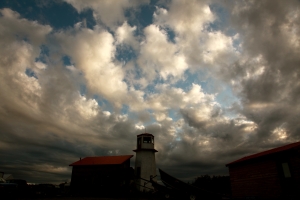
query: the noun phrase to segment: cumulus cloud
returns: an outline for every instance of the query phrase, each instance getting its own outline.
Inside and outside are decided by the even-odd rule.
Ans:
[[[92,10],[94,14],[94,18],[100,23],[102,22],[102,23],[110,28],[115,29],[118,24],[122,24],[126,20],[124,12],[125,14],[126,9],[133,8],[137,7],[138,5],[147,3],[148,1],[149,0],[137,1],[131,1],[127,0],[123,1],[109,0],[105,0],[100,3],[96,0],[87,1],[81,0],[64,0],[74,6],[78,12],[81,12],[86,9],[92,9]]]
[[[162,8],[158,8],[154,14],[155,23],[164,28],[173,30],[175,37],[175,41],[178,47],[185,57],[185,59],[191,70],[207,67],[216,68],[217,71],[219,66],[231,64],[235,58],[237,54],[236,50],[233,46],[233,38],[220,31],[210,31],[210,27],[217,19],[216,13],[212,13],[210,6],[213,2],[205,1],[189,1],[189,3],[185,3],[184,1],[172,1],[168,7],[168,9]]]
[[[131,27],[127,22],[124,22],[122,26],[118,27],[116,31],[116,38],[117,44],[123,44],[128,45],[135,49],[136,50],[138,50],[139,46],[138,40],[136,39],[134,35],[136,30],[136,26]]]
[[[197,34],[198,36],[204,30],[208,23],[213,21],[215,18],[214,14],[211,11],[209,7],[208,1],[198,1],[195,0],[191,1],[172,1],[168,7],[169,11],[164,8],[157,8],[156,14],[154,12],[154,17],[157,23],[166,26],[170,26],[177,33],[186,37],[189,35]]]
[[[139,66],[141,67],[145,75],[151,81],[157,77],[158,74],[162,79],[166,80],[171,77],[172,78],[180,78],[184,72],[187,68],[187,65],[185,61],[185,57],[181,54],[179,49],[173,44],[169,41],[165,32],[159,29],[159,27],[154,25],[147,26],[144,31],[146,39],[141,46],[140,57],[139,55],[138,62]]]
[[[74,64],[75,67],[83,72],[86,83],[88,88],[92,94],[98,94],[119,108],[125,103],[129,101],[139,102],[140,100],[141,93],[129,88],[124,81],[125,75],[121,64],[114,61],[116,49],[115,41],[112,35],[108,32],[100,28],[96,28],[93,30],[84,28],[76,30],[73,34],[69,32],[64,33],[62,32],[55,35],[61,45],[62,53],[69,56]]]

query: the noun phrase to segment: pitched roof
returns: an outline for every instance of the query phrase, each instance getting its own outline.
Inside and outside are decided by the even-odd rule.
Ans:
[[[286,145],[272,149],[258,153],[244,157],[235,161],[231,162],[225,165],[228,167],[230,165],[238,163],[249,160],[273,154],[280,152],[281,152],[293,149],[299,147],[300,147],[300,141],[298,142]]]
[[[114,165],[121,164],[133,157],[133,155],[122,155],[118,156],[106,156],[90,157],[86,157],[69,165],[69,166],[73,166],[90,165]]]

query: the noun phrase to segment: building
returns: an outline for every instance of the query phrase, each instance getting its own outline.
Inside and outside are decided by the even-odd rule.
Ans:
[[[130,184],[130,180],[133,179],[133,175],[134,171],[130,166],[130,160],[134,155],[121,155],[119,156],[109,156],[91,157],[87,157],[79,160],[69,165],[73,167],[72,172],[71,185],[72,193],[75,194],[94,195],[99,196],[109,194],[114,194],[122,192],[127,190]]]
[[[252,198],[267,199],[300,199],[300,142],[290,144],[248,156],[242,158],[227,164],[226,165],[229,169],[230,178],[233,198],[238,199],[248,199]]]
[[[137,135],[137,148],[132,151],[136,152],[135,169],[135,173],[137,189],[141,191],[148,191],[152,188],[151,184],[147,183],[148,182],[142,179],[150,180],[150,176],[155,177],[156,175],[156,170],[155,153],[159,151],[154,149],[154,136],[148,133],[144,133],[142,134]]]

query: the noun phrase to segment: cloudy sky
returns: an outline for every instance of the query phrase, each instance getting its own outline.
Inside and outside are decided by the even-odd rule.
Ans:
[[[0,170],[31,182],[44,182],[59,183],[71,177],[71,169],[68,165],[76,161],[81,157],[111,155],[134,154],[136,135],[147,131],[155,136],[156,158],[158,167],[181,179],[188,180],[203,174],[218,175],[229,174],[225,164],[247,155],[300,140],[300,2],[295,0],[238,1],[190,0],[159,1],[119,0],[81,0],[31,1],[2,0],[0,7]]]

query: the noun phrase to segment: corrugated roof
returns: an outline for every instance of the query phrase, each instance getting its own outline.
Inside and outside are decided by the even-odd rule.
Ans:
[[[272,154],[289,150],[299,147],[300,147],[300,141],[298,142],[286,145],[272,149],[258,153],[244,157],[235,161],[231,162],[225,165],[227,166],[238,163],[248,160],[254,159],[260,157]]]
[[[133,155],[121,155],[119,156],[106,156],[90,157],[86,157],[71,164],[68,166],[72,166],[89,165],[115,165],[124,163],[124,162],[133,157]]]

